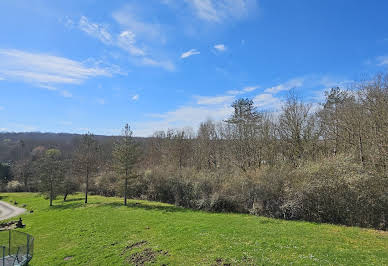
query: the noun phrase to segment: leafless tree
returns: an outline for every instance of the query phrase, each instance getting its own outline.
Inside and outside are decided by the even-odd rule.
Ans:
[[[92,175],[98,171],[100,160],[100,146],[97,141],[93,134],[89,133],[83,135],[81,140],[77,147],[73,156],[73,160],[74,172],[81,176],[85,176],[85,204],[88,200],[89,180]]]

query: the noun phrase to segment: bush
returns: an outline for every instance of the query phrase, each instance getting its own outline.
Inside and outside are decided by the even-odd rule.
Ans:
[[[128,195],[132,197],[168,203],[188,208],[219,212],[239,212],[276,218],[311,221],[387,229],[388,180],[372,171],[368,171],[360,165],[353,162],[351,158],[338,155],[334,158],[321,160],[320,162],[309,162],[297,168],[285,164],[276,167],[266,166],[251,172],[244,172],[234,169],[199,170],[190,168],[184,168],[179,170],[157,167],[144,171],[138,178],[130,181]],[[122,195],[123,187],[123,182],[113,174],[109,172],[97,177],[94,185],[96,193],[107,196]]]
[[[23,191],[23,185],[19,182],[15,180],[8,182],[6,187],[6,191],[9,192],[19,192]]]
[[[330,223],[387,229],[387,221],[386,212],[388,204],[386,195],[388,180],[372,172],[368,172],[359,165],[351,162],[350,158],[338,156],[336,158],[328,159],[318,163],[311,163],[293,171],[289,186],[284,195],[285,198],[281,208],[287,219],[301,219],[309,221]]]
[[[92,186],[91,190],[93,190],[95,194],[106,196],[115,196],[119,194],[122,186],[120,182],[121,181],[117,176],[117,175],[112,172],[108,171],[109,172],[104,172],[99,174],[94,180],[93,186]]]

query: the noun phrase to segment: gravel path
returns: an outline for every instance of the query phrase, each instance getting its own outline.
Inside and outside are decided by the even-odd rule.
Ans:
[[[19,215],[25,212],[27,210],[25,209],[16,207],[8,203],[1,201],[0,202],[0,221],[3,220]]]

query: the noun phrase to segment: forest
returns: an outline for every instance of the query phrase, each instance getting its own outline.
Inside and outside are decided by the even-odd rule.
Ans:
[[[216,212],[235,212],[291,220],[300,220],[365,227],[386,230],[388,221],[388,74],[383,73],[362,81],[356,82],[348,88],[335,87],[326,92],[324,101],[318,106],[307,103],[291,90],[279,111],[271,112],[258,109],[251,98],[240,98],[232,104],[234,111],[228,118],[222,121],[205,120],[196,131],[190,128],[156,131],[151,137],[145,138],[134,137],[130,126],[126,123],[121,136],[96,136],[90,133],[84,135],[44,133],[0,133],[0,189],[4,192],[42,192],[52,205],[53,199],[61,196],[65,201],[67,196],[80,191],[84,192],[86,204],[88,194],[107,196],[122,196],[126,205],[128,197],[169,203],[188,208]]]

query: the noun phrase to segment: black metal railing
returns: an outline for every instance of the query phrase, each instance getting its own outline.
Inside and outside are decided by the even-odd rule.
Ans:
[[[17,265],[25,265],[31,260],[33,255],[34,239],[32,236],[26,233],[13,230],[9,230],[7,231],[0,231],[0,266]]]

